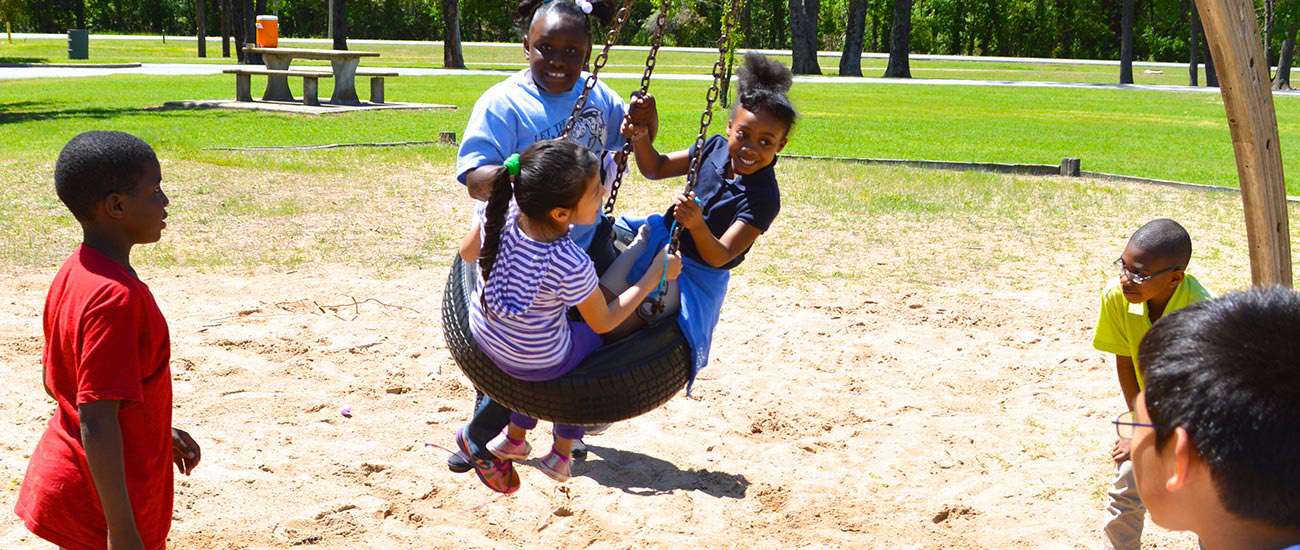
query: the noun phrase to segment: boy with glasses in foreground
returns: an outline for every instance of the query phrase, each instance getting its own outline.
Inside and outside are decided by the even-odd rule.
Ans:
[[[1206,550],[1300,550],[1300,293],[1276,287],[1235,293],[1188,307],[1156,323],[1141,346],[1139,355],[1146,383],[1136,400],[1136,421],[1123,417],[1116,422],[1121,438],[1131,438],[1132,462],[1141,499],[1149,507],[1154,522],[1168,529],[1195,531]]]
[[[1114,354],[1119,382],[1128,410],[1133,412],[1135,399],[1145,385],[1136,360],[1139,345],[1151,325],[1163,316],[1194,303],[1209,299],[1210,293],[1185,271],[1192,253],[1190,236],[1181,225],[1171,219],[1156,219],[1147,223],[1132,234],[1120,257],[1114,263],[1119,273],[1118,280],[1104,289],[1093,341],[1095,349]],[[1120,437],[1112,448],[1112,457],[1116,466],[1116,475],[1109,494],[1102,548],[1106,550],[1139,550],[1146,509],[1137,490],[1130,461],[1130,441]]]

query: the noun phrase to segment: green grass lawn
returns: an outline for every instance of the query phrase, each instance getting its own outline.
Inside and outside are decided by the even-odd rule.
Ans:
[[[929,86],[897,84],[828,84],[798,83],[791,94],[802,114],[784,153],[829,156],[1019,163],[1058,164],[1062,157],[1079,157],[1085,170],[1224,186],[1236,186],[1236,167],[1219,95],[1103,89],[1049,89]],[[166,77],[121,75],[103,78],[0,80],[0,147],[6,155],[49,160],[72,135],[90,129],[119,129],[140,135],[166,154],[189,158],[208,158],[218,154],[204,148],[429,140],[440,131],[462,132],[474,99],[503,76],[460,76],[400,77],[388,83],[391,100],[452,104],[460,107],[451,111],[388,111],[317,117],[217,110],[156,110],[166,100],[233,97],[234,82],[230,76]],[[651,88],[660,99],[663,134],[659,143],[664,150],[689,146],[696,131],[706,82],[659,80]],[[1277,103],[1284,160],[1300,154],[1300,102],[1282,96]],[[610,84],[625,96],[639,83],[630,79],[609,79]],[[1300,184],[1289,184],[1289,194],[1300,194]],[[719,116],[713,131],[721,132],[724,116]],[[328,84],[322,82],[321,96],[329,95]]]
[[[1051,63],[1024,64],[977,61],[930,61],[912,60],[911,69],[914,78],[1103,83],[1118,83],[1118,67]],[[234,63],[230,58],[221,58],[220,42],[209,40],[207,58],[198,58],[193,39],[184,40],[172,38],[165,43],[158,37],[146,40],[96,40],[91,36],[89,63],[143,62],[150,63]],[[352,49],[374,51],[382,54],[381,58],[365,63],[397,67],[442,67],[442,46],[412,44],[353,44]],[[13,44],[0,41],[0,62],[67,63],[66,40],[46,39],[16,39]],[[463,51],[468,69],[516,69],[524,66],[521,48],[478,45],[466,45]],[[716,58],[716,54],[661,51],[655,69],[664,73],[691,74],[708,74]],[[1136,84],[1187,85],[1187,69],[1158,69],[1164,74],[1148,74],[1139,66],[1133,75]],[[613,50],[606,66],[609,71],[640,73],[645,61],[645,52]],[[863,75],[880,76],[885,70],[886,60],[870,59],[862,62]],[[838,58],[820,58],[823,74],[834,75],[838,73]],[[324,44],[297,42],[286,38],[280,42],[287,47],[325,48]],[[789,56],[776,56],[788,65]]]
[[[50,262],[74,226],[49,189],[54,160],[64,143],[79,132],[95,129],[123,130],[142,137],[156,148],[190,205],[205,204],[186,218],[197,224],[199,246],[157,249],[163,263],[289,265],[324,258],[368,262],[375,259],[336,241],[311,247],[300,241],[317,238],[312,231],[276,225],[279,220],[316,213],[346,226],[353,211],[392,207],[387,199],[402,198],[409,210],[443,195],[412,191],[406,186],[450,183],[456,148],[434,146],[257,153],[212,150],[227,147],[432,140],[442,131],[462,132],[475,99],[503,75],[405,76],[390,81],[387,95],[393,100],[457,105],[455,110],[377,111],[325,116],[290,115],[228,110],[162,110],[157,107],[169,100],[233,97],[234,82],[226,75],[169,77],[124,75],[92,78],[0,80],[0,210],[11,214],[0,218],[0,256],[25,264]],[[857,83],[798,83],[791,94],[802,115],[784,153],[825,156],[1055,164],[1064,156],[1081,158],[1085,170],[1235,187],[1236,166],[1219,95],[1106,89],[1057,89]],[[1078,223],[1071,201],[1123,203],[1123,197],[1075,189],[1044,212],[1010,213],[1046,201],[1007,200],[1007,178],[881,168],[837,172],[832,186],[824,163],[788,160],[780,168],[791,189],[821,197],[805,206],[810,215],[873,216],[884,213],[929,216],[985,211],[996,220],[1034,219]],[[661,80],[654,84],[661,111],[661,151],[688,147],[697,129],[706,82]],[[1277,103],[1284,160],[1300,156],[1300,101],[1282,96]],[[220,238],[251,220],[268,222],[254,238],[263,248],[234,250]],[[403,262],[441,250],[447,235],[427,233]],[[658,200],[670,195],[681,182],[660,182],[648,187]],[[635,79],[608,80],[623,96],[639,85]],[[948,185],[975,185],[969,193],[937,193]],[[376,205],[370,186],[383,181],[383,205]],[[924,182],[916,193],[897,190],[909,180]],[[1204,195],[1183,193],[1178,200],[1203,201]],[[1052,194],[1069,186],[1048,186],[1035,192]],[[726,122],[722,112],[712,129],[718,133]],[[1290,183],[1288,193],[1300,196],[1300,184]],[[371,230],[360,226],[351,240]]]

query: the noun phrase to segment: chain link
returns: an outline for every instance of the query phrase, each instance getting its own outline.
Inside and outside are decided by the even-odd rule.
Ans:
[[[708,129],[713,119],[713,106],[719,95],[721,85],[724,78],[729,78],[728,55],[731,45],[731,30],[737,19],[739,0],[731,0],[726,18],[727,24],[723,26],[722,35],[719,40],[719,58],[712,69],[713,81],[706,95],[706,107],[701,116],[700,130],[696,138],[687,174],[687,181],[683,194],[690,194],[695,186],[698,176]],[[682,224],[674,222],[669,242],[669,254],[678,252]],[[664,311],[664,293],[661,292],[651,304],[651,317],[656,317]]]
[[[662,44],[663,35],[667,22],[666,13],[670,6],[672,0],[662,0],[656,22],[656,30],[652,36],[650,49],[641,81],[641,87],[635,95],[645,95],[648,91],[652,75],[657,62],[657,54]],[[627,166],[627,159],[633,154],[633,145],[631,140],[625,140],[621,153],[616,157],[617,171],[614,179],[611,185],[610,194],[604,207],[605,216],[612,216],[617,200],[618,194]]]
[[[597,84],[597,75],[606,63],[609,53],[613,45],[617,40],[621,30],[629,17],[632,0],[625,0],[616,15],[614,24],[607,33],[607,39],[603,48],[594,61],[592,70],[584,83],[583,90],[574,105],[573,109],[560,137],[563,138],[567,136],[576,124],[580,113],[587,105],[590,92]]]
[[[697,181],[704,147],[708,130],[713,118],[713,106],[718,98],[722,81],[729,72],[726,67],[731,38],[731,26],[736,20],[738,9],[739,0],[731,0],[727,17],[728,25],[723,27],[722,35],[718,41],[719,51],[719,59],[715,62],[712,73],[713,81],[706,95],[706,107],[701,116],[700,129],[695,141],[694,150],[686,176],[687,180],[684,194],[692,193]],[[682,229],[681,224],[675,224],[669,243],[669,252],[677,252],[679,243],[679,236]]]

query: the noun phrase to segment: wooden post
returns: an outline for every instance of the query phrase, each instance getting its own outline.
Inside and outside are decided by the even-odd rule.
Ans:
[[[1292,271],[1286,193],[1275,110],[1266,60],[1260,40],[1253,1],[1249,0],[1195,0],[1217,71],[1235,153],[1244,209],[1253,284],[1292,286]]]

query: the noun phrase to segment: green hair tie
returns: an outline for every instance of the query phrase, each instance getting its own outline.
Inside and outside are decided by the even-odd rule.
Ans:
[[[516,153],[506,159],[503,164],[507,169],[511,176],[518,176],[520,173],[520,155]]]

